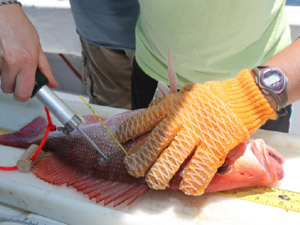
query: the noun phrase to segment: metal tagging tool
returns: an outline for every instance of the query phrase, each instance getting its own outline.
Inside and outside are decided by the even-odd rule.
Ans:
[[[94,142],[78,125],[82,122],[80,118],[61,100],[47,85],[49,81],[40,71],[41,70],[37,69],[35,79],[35,85],[33,90],[32,97],[36,97],[43,105],[49,109],[49,111],[65,126],[61,130],[65,133],[69,133],[76,129],[96,150],[100,153],[103,158],[107,159],[107,156],[103,152]]]

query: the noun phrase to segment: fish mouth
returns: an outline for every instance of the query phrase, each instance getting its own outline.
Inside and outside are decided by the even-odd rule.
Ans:
[[[282,156],[276,150],[269,146],[265,144],[264,140],[250,140],[249,142],[242,144],[238,145],[228,153],[226,159],[225,163],[221,166],[208,186],[205,191],[207,193],[234,189],[244,187],[263,185],[267,185],[275,182],[283,178],[283,169],[282,164],[284,160]]]
[[[234,189],[249,186],[265,185],[273,183],[283,178],[283,169],[282,164],[284,160],[280,153],[271,147],[265,144],[264,140],[251,140],[248,142],[240,144],[231,150],[227,155],[224,163],[218,170],[206,189],[204,193],[209,193],[214,192]],[[178,190],[175,188],[178,188],[186,167],[190,159],[190,156],[179,169],[179,170],[170,182],[169,190]]]
[[[277,150],[268,145],[261,139],[255,139],[257,140],[253,140],[251,145],[251,149],[253,153],[256,157],[258,161],[265,170],[271,182],[282,179],[284,175],[282,165],[284,161],[284,159]]]
[[[233,172],[232,169],[234,164],[236,160],[244,155],[246,151],[254,155],[261,166],[265,171],[269,178],[269,179],[273,181],[282,179],[284,174],[283,171],[282,166],[284,159],[277,150],[272,147],[268,145],[261,139],[257,139],[255,140],[251,140],[247,143],[243,143],[239,145],[230,151],[227,156],[222,166],[218,168],[217,173],[220,174],[227,174]]]

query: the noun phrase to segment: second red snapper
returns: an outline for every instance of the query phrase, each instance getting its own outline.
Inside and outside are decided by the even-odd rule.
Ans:
[[[67,184],[88,195],[90,199],[96,198],[96,202],[104,201],[105,205],[111,203],[115,206],[127,200],[127,204],[131,203],[149,189],[143,177],[138,179],[129,175],[126,170],[123,162],[124,158],[124,153],[107,131],[104,128],[102,124],[98,123],[93,116],[85,116],[87,123],[80,126],[95,142],[108,157],[108,160],[104,160],[94,148],[78,133],[74,130],[70,135],[66,135],[59,131],[51,132],[48,137],[43,149],[47,151],[46,155],[33,167],[33,173],[40,178],[50,183],[58,185]],[[205,191],[206,193],[233,189],[242,187],[271,184],[283,178],[282,157],[276,150],[265,144],[263,140],[252,140],[247,143],[242,143],[230,151],[223,166],[219,168],[213,179]],[[18,147],[27,148],[34,143],[39,144],[46,127],[46,122],[43,118],[39,117],[18,132],[0,136],[0,144]],[[123,113],[104,122],[113,133],[119,124],[134,113],[136,111],[131,111]],[[187,159],[170,183],[170,185],[166,191],[179,191],[178,187],[186,165],[189,159]],[[127,143],[122,146],[128,151],[145,137],[145,135]]]

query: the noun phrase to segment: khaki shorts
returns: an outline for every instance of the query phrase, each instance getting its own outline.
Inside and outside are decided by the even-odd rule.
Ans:
[[[113,49],[100,46],[94,46],[81,39],[83,63],[83,82],[87,85],[87,89],[90,99],[90,103],[101,105],[127,109],[131,109],[131,80],[132,64],[134,56],[134,51]]]

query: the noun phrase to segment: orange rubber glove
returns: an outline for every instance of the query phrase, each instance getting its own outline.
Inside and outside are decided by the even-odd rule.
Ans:
[[[137,146],[128,152],[124,160],[127,171],[132,175],[136,177],[146,176],[146,181],[149,187],[155,189],[165,189],[176,172],[188,156],[193,154],[192,158],[187,166],[180,184],[180,190],[189,195],[201,195],[213,177],[217,170],[223,163],[228,152],[239,143],[247,141],[250,135],[258,129],[268,119],[276,119],[276,113],[271,107],[257,86],[249,70],[242,70],[236,78],[224,81],[188,84],[179,92],[154,101],[152,105],[120,124],[116,131],[116,136],[121,143],[152,130],[150,135]]]

